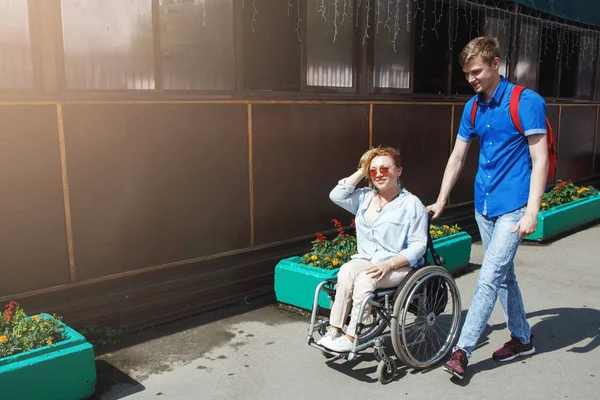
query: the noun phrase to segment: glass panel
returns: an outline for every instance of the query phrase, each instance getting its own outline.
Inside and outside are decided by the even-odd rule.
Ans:
[[[154,69],[151,0],[62,0],[62,8],[66,77],[67,89],[155,89]]]
[[[508,77],[509,70],[508,69],[510,54],[510,46],[509,37],[510,39],[511,15],[509,12],[502,10],[492,10],[487,11],[484,29],[487,36],[495,37],[498,41],[500,46],[501,60],[499,71],[504,77]]]
[[[412,33],[411,29],[412,9],[412,0],[400,0],[386,3],[381,1],[377,2],[375,35],[374,40],[374,64],[373,87],[384,88],[406,89],[410,88],[411,68],[411,51]],[[408,24],[406,15],[410,16]]]
[[[164,89],[193,90],[231,90],[235,88],[233,19],[232,0],[227,0],[160,0],[159,4],[160,14],[160,28]]]
[[[539,26],[523,21],[521,27],[519,37],[519,50],[515,72],[516,84],[527,87],[535,90],[537,86],[538,65],[540,34]]]
[[[596,44],[596,38],[591,33],[581,34],[580,42],[580,46],[578,64],[578,72],[576,97],[581,98],[591,98],[592,94],[593,84],[595,69],[594,67],[597,55]]]
[[[354,8],[352,0],[329,2],[315,0],[307,2],[307,86],[353,87],[353,68],[354,46],[353,42],[354,26]]]
[[[301,36],[298,12],[298,1],[246,0],[243,10],[243,25],[244,41],[243,45],[244,57],[244,84],[246,90],[276,90],[299,91],[301,87]]]
[[[31,59],[31,48],[30,44],[27,0],[15,0],[7,1],[0,1],[0,88],[7,89],[20,89],[33,87],[33,77]]]
[[[447,75],[446,54],[451,39],[448,33],[450,11],[448,4],[439,4],[441,2],[419,1],[419,9],[415,10],[416,17],[414,21],[415,31],[414,52],[415,56],[414,63],[414,93],[442,94],[446,92]],[[460,70],[460,79],[466,83],[464,76]],[[458,42],[454,41],[453,46],[457,47]]]
[[[453,55],[452,72],[451,93],[457,95],[474,95],[474,91],[472,86],[467,80],[459,61],[459,55],[467,44],[472,40],[484,34],[484,32],[481,28],[485,18],[484,11],[471,7],[467,7],[466,3],[456,10],[456,19],[455,36],[453,42]]]

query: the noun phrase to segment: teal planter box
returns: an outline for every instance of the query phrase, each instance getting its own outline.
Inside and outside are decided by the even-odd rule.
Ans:
[[[532,234],[524,238],[526,240],[543,242],[562,233],[567,232],[600,218],[600,195],[593,196],[561,205],[549,210],[538,213],[538,223],[537,230]]]
[[[76,400],[85,399],[93,395],[95,391],[96,379],[95,358],[93,348],[80,333],[61,323],[66,339],[54,345],[42,347],[31,351],[17,354],[8,357],[0,358],[0,384],[1,398],[9,400]],[[52,318],[52,316],[45,314],[39,314],[43,318]]]
[[[460,232],[455,234],[434,240],[433,243],[435,249],[440,256],[445,260],[445,264],[441,266],[448,271],[451,272],[458,270],[467,266],[470,261],[471,247],[472,239],[470,235],[465,232]],[[428,265],[434,265],[431,255],[428,255]]]
[[[296,256],[279,261],[275,268],[274,287],[277,301],[308,310],[312,309],[315,291],[318,285],[326,279],[336,277],[339,269],[329,270],[313,267],[300,263],[302,257]],[[447,262],[442,266],[450,272],[469,265],[471,246],[471,238],[467,233],[461,232],[454,235],[434,240],[433,243],[436,250]],[[330,309],[330,300],[326,293],[322,291],[319,295],[319,307]],[[433,265],[433,261],[429,255],[429,264]]]
[[[276,297],[279,302],[290,304],[303,309],[312,310],[315,291],[318,285],[325,280],[337,276],[339,268],[331,270],[313,267],[300,263],[302,257],[296,256],[279,261],[275,269],[274,285]],[[325,292],[321,291],[319,298],[319,307],[330,309],[330,302],[329,298]]]

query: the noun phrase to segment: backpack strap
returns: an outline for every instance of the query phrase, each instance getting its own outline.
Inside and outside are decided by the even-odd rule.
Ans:
[[[510,113],[512,121],[515,126],[521,135],[525,137],[522,127],[520,123],[519,114],[519,103],[520,97],[525,87],[521,86],[515,85],[512,91],[510,101]]]
[[[474,130],[475,126],[475,119],[478,107],[478,105],[477,98],[475,98],[472,109],[471,114],[471,122]]]

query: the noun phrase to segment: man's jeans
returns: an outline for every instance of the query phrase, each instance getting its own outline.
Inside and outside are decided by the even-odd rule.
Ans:
[[[478,224],[484,249],[484,258],[480,271],[476,290],[456,347],[466,352],[469,358],[483,332],[495,305],[498,295],[502,306],[508,328],[513,336],[525,344],[530,341],[530,326],[527,322],[521,294],[516,278],[513,261],[520,241],[519,232],[511,233],[518,222],[524,215],[526,206],[524,206],[514,211],[497,217],[489,218],[475,211],[475,218]]]

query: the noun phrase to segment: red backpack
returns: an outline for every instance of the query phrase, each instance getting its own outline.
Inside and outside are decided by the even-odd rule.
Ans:
[[[547,184],[551,184],[553,182],[554,178],[557,160],[557,151],[552,128],[547,117],[546,118],[547,142],[549,169],[548,170]],[[525,136],[519,119],[519,102],[521,94],[525,88],[522,86],[515,85],[510,98],[510,113],[512,121],[515,126],[525,140]],[[475,118],[478,106],[477,100],[475,100],[471,113],[471,121],[474,128],[475,125]]]

